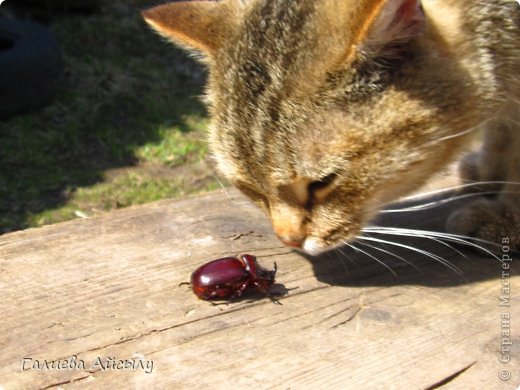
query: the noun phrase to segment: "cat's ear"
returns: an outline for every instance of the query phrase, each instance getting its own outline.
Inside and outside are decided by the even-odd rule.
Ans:
[[[211,56],[221,47],[234,29],[237,18],[238,7],[241,2],[219,1],[192,1],[188,0],[164,4],[141,12],[142,16],[149,25],[160,34],[175,43],[190,49],[195,49],[203,54]]]
[[[366,2],[368,8],[363,11],[364,19],[355,35],[354,44],[359,48],[363,48],[369,52],[376,53],[390,47],[408,42],[423,31],[425,24],[425,17],[420,0],[375,0]]]

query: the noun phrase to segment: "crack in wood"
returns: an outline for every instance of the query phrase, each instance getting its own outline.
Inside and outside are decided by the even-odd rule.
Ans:
[[[68,341],[72,341],[84,338],[91,336],[96,333],[98,333],[98,331],[96,331],[86,334],[70,338],[66,338],[63,340]]]
[[[54,388],[59,386],[64,385],[70,384],[76,382],[78,382],[89,378],[93,375],[89,374],[88,375],[63,381],[61,382],[51,384],[44,387],[40,388],[42,390]]]
[[[238,240],[243,237],[246,237],[255,233],[254,231],[247,231],[249,232],[240,233],[234,234],[236,235],[221,237],[222,238],[227,239],[235,241]],[[260,233],[259,236],[262,236]]]
[[[433,390],[438,389],[443,387],[447,384],[451,382],[461,375],[475,364],[476,364],[476,360],[467,366],[443,379],[432,385],[424,389],[425,390]]]
[[[205,336],[217,333],[222,331],[226,331],[230,329],[241,327],[242,325],[244,325],[239,323],[234,325],[222,327],[223,328],[214,329],[210,331],[204,333],[196,334],[198,335],[188,337],[181,341],[174,344],[169,345],[166,347],[151,351],[148,352],[147,355],[150,356],[158,352],[164,351],[164,350],[191,342]]]
[[[329,328],[332,329],[333,329],[343,325],[349,322],[353,319],[360,313],[363,308],[362,306],[358,306],[356,310],[354,311],[350,317],[343,321]]]
[[[290,254],[291,254],[292,251],[284,251],[282,252],[277,253],[273,253],[266,255],[260,255],[256,257],[258,258],[266,258],[271,257],[286,256]]]
[[[354,304],[343,309],[338,311],[333,314],[326,317],[322,319],[318,322],[315,324],[320,324],[326,322],[326,321],[339,315],[350,310],[352,308],[356,306]],[[350,300],[352,299],[347,299]]]
[[[356,305],[353,305],[339,311],[331,315],[324,318],[312,325],[307,326],[301,329],[307,329],[323,323],[330,319],[335,317],[347,311]],[[360,298],[368,293],[368,294],[382,290],[385,290],[382,288],[377,288],[368,291],[360,295],[357,295],[347,299],[342,300],[331,305],[326,306],[329,307],[333,305],[350,301],[355,299]],[[345,324],[353,319],[366,305],[362,304],[359,304],[356,311],[348,319],[337,324],[329,328],[332,329]],[[370,304],[388,299],[402,294],[397,293],[387,296],[380,299],[376,299],[370,302]],[[320,308],[315,311],[317,311],[324,308]]]
[[[366,292],[360,295],[353,296],[347,299],[343,299],[335,303],[322,307],[299,314],[295,316],[285,318],[283,321],[277,321],[282,322],[293,319],[298,318],[310,314],[323,310],[325,308],[333,306],[337,304],[343,303],[360,297],[366,294]],[[300,328],[304,330],[312,328],[345,311],[353,306],[349,306],[346,310],[342,310],[319,321],[310,325]],[[304,293],[330,287],[332,286],[324,286],[315,289],[303,292]],[[377,291],[382,290],[382,288],[377,288],[372,290],[368,291],[368,293],[376,292]],[[378,302],[376,300],[372,302]],[[358,311],[353,315],[357,314]]]

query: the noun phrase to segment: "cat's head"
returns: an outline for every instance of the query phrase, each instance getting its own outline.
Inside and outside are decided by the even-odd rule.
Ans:
[[[356,237],[364,226],[383,205],[417,188],[429,175],[445,165],[464,142],[463,130],[476,124],[477,100],[471,80],[438,29],[424,13],[418,0],[225,0],[221,1],[194,1],[170,3],[144,12],[144,17],[158,32],[179,44],[201,53],[210,70],[207,92],[211,117],[210,144],[221,171],[227,178],[268,213],[276,233],[283,242],[314,254]]]

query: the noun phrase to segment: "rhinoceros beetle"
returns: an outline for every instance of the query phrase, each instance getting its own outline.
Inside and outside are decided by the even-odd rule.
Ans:
[[[194,293],[200,298],[205,300],[216,299],[232,299],[241,296],[244,291],[248,288],[253,288],[265,294],[275,303],[280,304],[269,292],[270,286],[274,283],[277,267],[275,262],[272,270],[268,270],[260,266],[256,261],[256,257],[248,254],[244,254],[238,257],[227,257],[214,260],[204,264],[195,270],[191,276],[191,286]]]

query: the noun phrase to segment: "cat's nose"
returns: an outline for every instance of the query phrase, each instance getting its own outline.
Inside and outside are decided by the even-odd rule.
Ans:
[[[278,238],[287,246],[295,248],[300,248],[302,247],[305,240],[305,237],[301,236],[300,236],[278,235]]]
[[[306,210],[290,204],[280,203],[278,204],[274,203],[270,205],[270,215],[274,231],[280,240],[287,246],[300,249],[305,241],[306,235],[305,219],[306,215]]]

